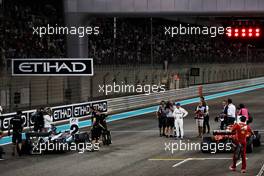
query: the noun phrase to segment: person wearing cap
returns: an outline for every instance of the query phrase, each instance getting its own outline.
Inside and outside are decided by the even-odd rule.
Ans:
[[[176,103],[176,108],[174,110],[173,115],[175,120],[174,121],[176,133],[176,138],[180,138],[183,139],[184,135],[183,122],[183,118],[187,116],[188,114],[188,113],[185,109],[181,107],[180,103]]]

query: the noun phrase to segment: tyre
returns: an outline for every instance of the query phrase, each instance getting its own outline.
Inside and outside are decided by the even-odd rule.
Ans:
[[[31,143],[27,140],[23,140],[22,142],[21,151],[22,154],[25,154],[29,155],[32,149]]]
[[[213,141],[211,137],[203,137],[201,144],[201,151],[204,153],[210,153],[211,152],[211,148],[209,147],[212,145],[210,145]]]
[[[102,138],[103,145],[107,145],[106,139],[107,141],[105,134],[104,135],[103,133]]]
[[[107,131],[103,131],[102,137],[103,143],[103,145],[110,145],[112,143],[111,139],[111,135],[110,131],[106,130]]]
[[[74,135],[75,141],[75,143],[79,143],[90,142],[89,134],[87,132],[83,132],[83,133],[76,134]]]

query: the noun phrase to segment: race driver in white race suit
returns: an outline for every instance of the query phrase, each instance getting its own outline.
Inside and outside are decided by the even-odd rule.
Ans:
[[[175,121],[176,139],[177,138],[181,138],[182,140],[184,135],[183,122],[183,118],[187,116],[188,114],[188,113],[185,109],[180,106],[180,103],[176,103],[176,107],[173,113],[173,114]],[[179,132],[180,129],[180,134]]]

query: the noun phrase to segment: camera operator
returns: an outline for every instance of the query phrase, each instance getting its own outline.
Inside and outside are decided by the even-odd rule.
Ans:
[[[104,145],[107,145],[112,144],[111,135],[110,131],[108,129],[106,120],[107,114],[101,113],[100,118],[99,124],[101,128],[101,132],[100,136],[102,136],[102,141]]]
[[[10,121],[10,123],[8,133],[10,136],[10,130],[12,126],[13,132],[12,139],[13,147],[13,151],[12,155],[15,156],[16,147],[17,149],[18,155],[21,156],[22,139],[23,124],[24,122],[22,118],[22,111],[18,111],[15,117],[13,117]]]
[[[93,107],[91,107],[91,112],[92,110],[91,114],[92,114],[91,118],[91,122],[92,126],[91,130],[92,144],[98,143],[99,141],[99,139],[101,135],[102,127],[100,125],[100,114],[101,116],[100,112]]]
[[[100,123],[99,121],[101,128],[102,126],[103,130],[107,130],[107,124],[106,119],[107,115],[103,113],[101,114],[100,115],[100,121],[99,119]]]

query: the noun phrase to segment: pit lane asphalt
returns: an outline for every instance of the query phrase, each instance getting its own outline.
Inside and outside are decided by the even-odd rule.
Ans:
[[[7,153],[5,161],[0,161],[0,170],[1,176],[19,175],[32,176],[45,176],[50,175],[65,176],[90,175],[88,176],[99,175],[105,176],[114,175],[134,175],[175,175],[197,176],[212,175],[239,175],[241,164],[238,167],[238,172],[232,172],[227,169],[231,163],[231,153],[205,154],[195,150],[189,151],[175,151],[172,155],[169,151],[165,151],[165,143],[174,142],[180,143],[172,138],[163,138],[159,137],[157,129],[157,121],[153,113],[150,114],[143,115],[109,123],[109,128],[112,132],[113,143],[110,147],[104,146],[97,152],[86,152],[82,154],[75,152],[71,152],[63,154],[53,154],[32,156],[12,157],[11,154],[10,145],[4,147]],[[258,90],[230,96],[235,104],[245,103],[254,117],[254,121],[251,128],[255,129],[264,130],[264,107],[263,109],[264,92],[263,88]],[[184,106],[189,113],[188,117],[184,121],[185,137],[184,142],[195,142],[199,143],[201,139],[196,138],[197,134],[193,111],[197,104],[192,104]],[[264,162],[263,158],[264,154],[264,147],[262,146],[255,149],[253,153],[247,155],[248,159],[247,162],[248,166],[246,175],[252,176],[258,174]],[[212,129],[217,129],[219,124],[214,122],[214,118],[221,110],[221,102],[225,97],[208,101],[210,109],[210,123]],[[188,160],[183,162],[183,159],[194,158],[193,160]],[[262,142],[263,144],[264,133],[262,133]],[[209,158],[205,160],[201,160],[201,158]]]

